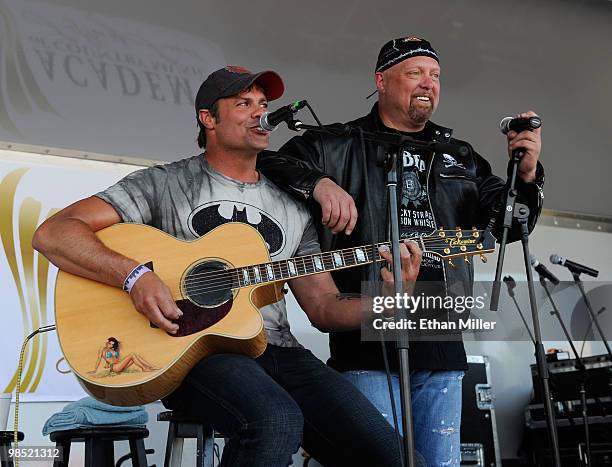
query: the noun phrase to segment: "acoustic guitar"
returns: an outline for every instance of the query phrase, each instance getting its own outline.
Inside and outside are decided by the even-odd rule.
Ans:
[[[171,335],[151,324],[146,317],[136,311],[128,295],[120,289],[62,271],[58,275],[55,294],[55,308],[57,331],[62,351],[70,367],[85,390],[97,399],[110,404],[124,406],[150,403],[171,393],[200,359],[214,353],[240,353],[256,358],[265,350],[266,340],[260,308],[283,298],[282,286],[287,281],[298,277],[363,265],[382,260],[377,248],[368,245],[271,262],[264,240],[256,229],[243,223],[228,223],[220,226],[195,241],[181,241],[153,227],[139,224],[117,224],[96,232],[99,239],[108,247],[149,266],[168,286],[183,316],[175,322],[179,325],[178,334]],[[494,237],[479,230],[457,230],[439,230],[430,236],[417,239],[423,251],[433,252],[452,263],[453,259],[492,252],[494,248]]]

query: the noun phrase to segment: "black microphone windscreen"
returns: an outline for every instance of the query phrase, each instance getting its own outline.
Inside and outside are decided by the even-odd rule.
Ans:
[[[501,131],[503,134],[507,134],[509,130],[509,125],[513,118],[511,117],[504,117],[500,122],[499,126]]]

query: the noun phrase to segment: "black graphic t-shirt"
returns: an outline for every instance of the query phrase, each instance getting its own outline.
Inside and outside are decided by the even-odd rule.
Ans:
[[[406,238],[432,234],[439,226],[432,208],[427,185],[428,172],[432,169],[433,155],[428,151],[406,148],[402,155],[401,170],[398,174],[398,181],[402,184],[399,188],[399,218],[400,238]],[[364,370],[384,370],[383,357],[380,342],[362,342],[360,332],[333,333],[330,339],[331,357],[327,364],[339,371]],[[465,350],[461,341],[415,340],[410,342],[410,370],[466,370],[467,366]],[[422,262],[414,294],[446,296],[446,287],[442,259],[430,253],[425,253]],[[399,371],[399,362],[395,342],[387,341],[385,345],[391,371]],[[424,131],[415,133],[401,133],[407,136],[424,141],[432,141],[431,135]],[[445,167],[452,165],[463,168],[460,162],[448,155],[442,154],[434,157],[443,157]],[[418,310],[419,318],[425,317],[424,313],[433,314],[448,313],[444,310]],[[397,134],[397,130],[382,126],[381,130]],[[436,209],[444,209],[444,206],[437,205]],[[434,171],[431,176],[436,176]]]
[[[428,195],[427,176],[432,160],[432,151],[417,150],[406,146],[401,153],[402,181],[399,211],[400,238],[404,239],[419,236],[430,235],[438,228]],[[431,253],[424,252],[418,280],[436,282],[445,280],[441,258]],[[413,133],[402,133],[408,136],[421,140],[426,140],[425,131]]]

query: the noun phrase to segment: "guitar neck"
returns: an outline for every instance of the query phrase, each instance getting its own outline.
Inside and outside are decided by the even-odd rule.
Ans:
[[[378,249],[382,246],[390,246],[389,242],[379,243],[296,257],[282,260],[227,269],[198,273],[190,277],[190,286],[194,287],[194,292],[225,290],[290,280],[295,278],[370,264],[383,260]],[[453,230],[444,230],[440,228],[432,235],[416,237],[412,239],[417,242],[424,253],[429,252],[448,260],[449,267],[456,267],[452,259],[463,258],[467,264],[471,256],[479,254],[482,260],[486,261],[484,254],[494,251],[494,239],[490,233],[476,229],[464,230],[457,228]]]
[[[262,284],[288,280],[304,276],[350,268],[384,260],[378,249],[382,246],[391,247],[389,242],[376,243],[373,250],[372,244],[368,245],[337,250],[290,258],[289,259],[225,270],[231,274],[233,285],[238,288],[258,284]],[[420,246],[423,251],[427,251],[423,242],[419,241]]]

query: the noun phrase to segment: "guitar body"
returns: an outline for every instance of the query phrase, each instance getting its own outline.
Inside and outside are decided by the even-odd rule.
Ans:
[[[189,371],[203,358],[214,353],[237,353],[258,357],[267,348],[262,318],[258,308],[282,299],[281,282],[232,289],[223,273],[223,269],[270,262],[270,258],[264,240],[254,228],[241,223],[227,223],[194,241],[182,241],[149,226],[137,224],[117,224],[97,232],[98,237],[108,247],[141,263],[147,263],[169,288],[184,316],[177,322],[180,328],[179,335],[173,336],[152,325],[146,317],[135,310],[128,294],[117,288],[61,271],[57,278],[55,306],[57,332],[63,354],[74,373],[87,392],[97,399],[113,405],[127,406],[149,403],[167,395],[177,388]],[[220,287],[211,287],[211,282],[198,286],[198,275],[212,270],[220,279]],[[116,348],[108,340],[110,336],[120,343]]]

